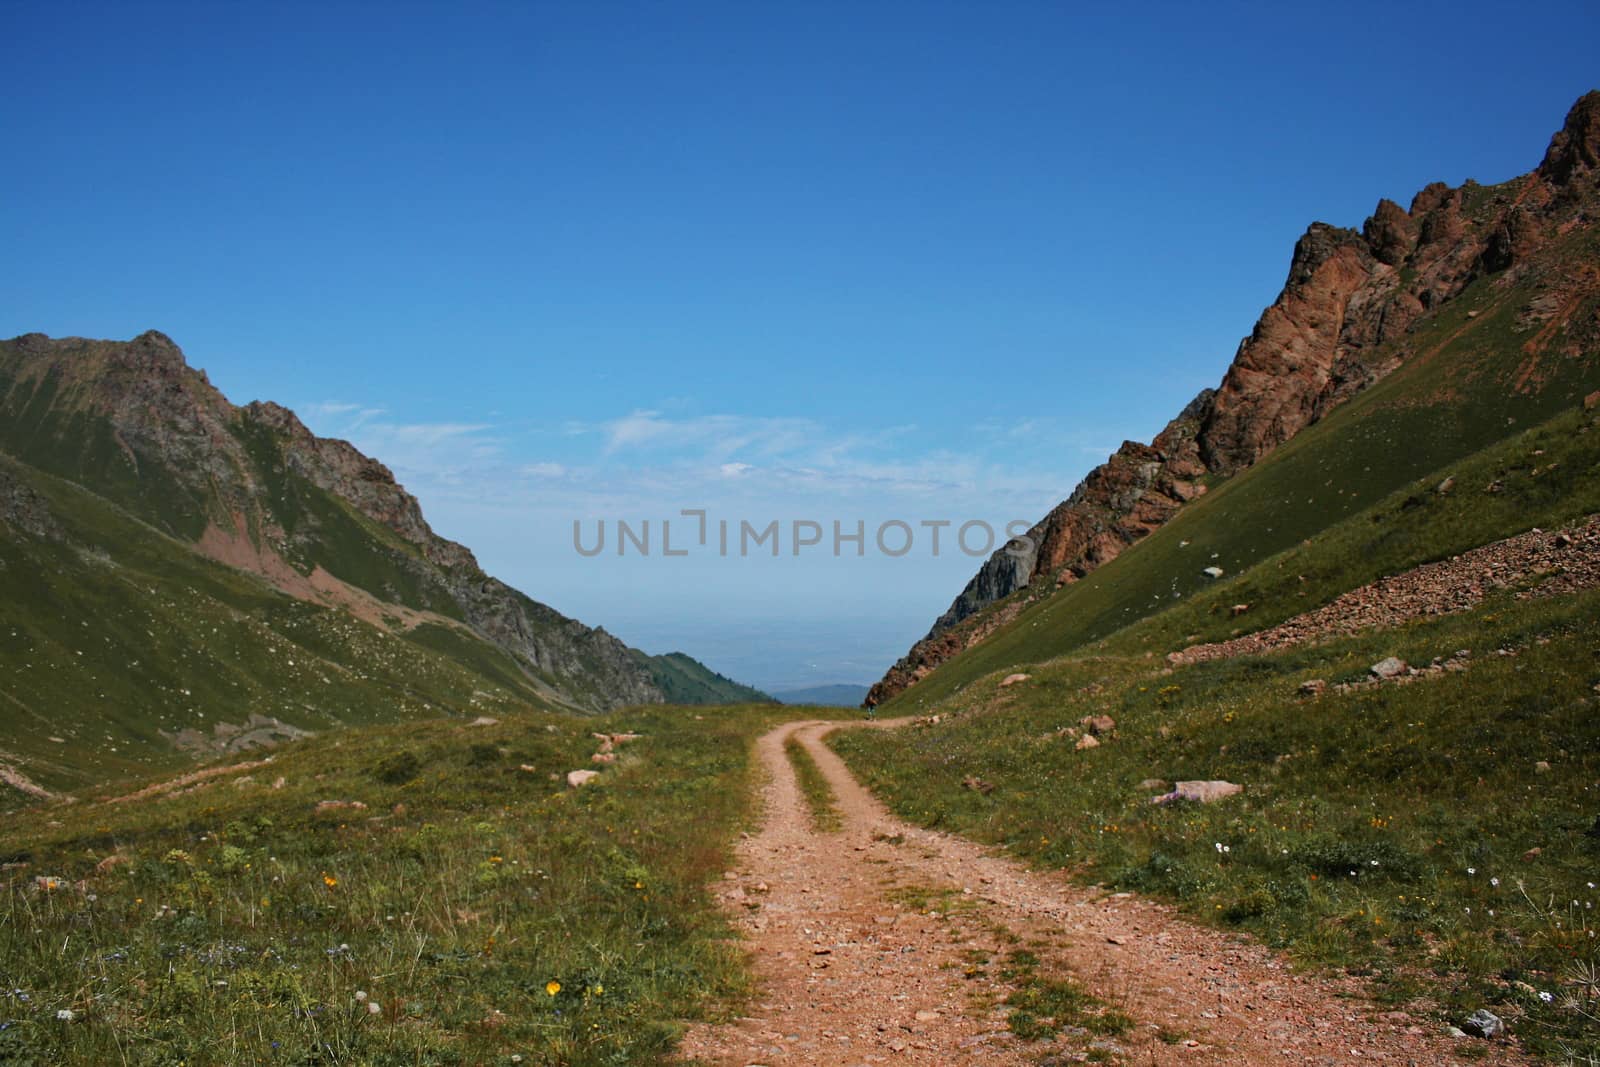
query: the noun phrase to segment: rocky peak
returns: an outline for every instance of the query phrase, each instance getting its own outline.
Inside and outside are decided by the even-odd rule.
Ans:
[[[1586,94],[1577,101],[1568,113],[1563,128],[1554,135],[1538,171],[1540,176],[1553,183],[1560,185],[1568,184],[1575,176],[1582,176],[1600,168],[1600,89]]]
[[[293,411],[273,401],[251,401],[240,410],[243,416],[290,438],[300,440],[310,440],[313,435]]]
[[[1454,195],[1455,189],[1443,182],[1436,181],[1428,184],[1414,196],[1409,211],[1411,218],[1417,219],[1433,211]]]
[[[1285,289],[1311,284],[1319,268],[1345,248],[1357,248],[1365,253],[1366,247],[1361,236],[1353,230],[1318,222],[1312,224],[1297,242],[1292,257]]]
[[[1364,222],[1362,233],[1376,258],[1387,265],[1398,266],[1409,256],[1415,247],[1418,235],[1417,227],[1409,214],[1395,202],[1386,198],[1380,200],[1372,216]]]

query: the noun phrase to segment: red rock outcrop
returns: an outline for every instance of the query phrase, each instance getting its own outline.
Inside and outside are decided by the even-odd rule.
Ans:
[[[1027,601],[1086,575],[1168,521],[1183,505],[1203,491],[1202,475],[1229,475],[1249,467],[1416,353],[1402,341],[1420,318],[1451,300],[1478,276],[1523,270],[1554,237],[1590,223],[1600,192],[1600,90],[1576,102],[1536,171],[1491,190],[1470,181],[1460,188],[1433,182],[1416,194],[1408,211],[1382,199],[1359,232],[1315,222],[1296,244],[1284,288],[1240,346],[1218,389],[1204,392],[1148,446],[1128,441],[1026,535],[995,552],[932,628],[869,692],[867,705],[883,703],[1014,618]],[[1551,309],[1534,309],[1545,323],[1559,322],[1558,310],[1578,302],[1553,291]],[[1014,597],[995,611],[989,605]]]

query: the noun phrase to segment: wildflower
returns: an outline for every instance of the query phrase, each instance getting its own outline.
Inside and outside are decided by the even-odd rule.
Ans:
[[[1375,868],[1380,866],[1380,861],[1376,859],[1372,859],[1370,862],[1370,866]]]
[[[561,991],[562,987],[558,980],[552,980],[547,983],[545,989],[548,996],[554,997]]]
[[[1473,867],[1468,867],[1465,872],[1470,876],[1475,876],[1477,870]]]
[[[359,1003],[365,1003],[368,999],[368,994],[362,990],[358,990],[354,995],[354,999]]]
[[[1499,877],[1491,877],[1490,881],[1491,887],[1498,887],[1500,883]]]
[[[70,1022],[75,1020],[77,1014],[70,1009],[59,1009],[56,1014],[57,1021]]]
[[[333,888],[337,886],[338,882],[336,878],[323,871],[322,879],[326,887]]]
[[[382,1009],[380,1003],[374,1000],[367,1003],[367,1010],[369,1014],[375,1015],[381,1013]]]
[[[1538,995],[1540,1000],[1545,1003],[1549,1003],[1553,1002],[1554,998],[1553,994],[1547,991],[1540,991]]]

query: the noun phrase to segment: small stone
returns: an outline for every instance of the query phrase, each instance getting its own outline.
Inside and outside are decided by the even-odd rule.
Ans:
[[[1323,679],[1310,679],[1300,684],[1298,691],[1301,696],[1319,696],[1327,689],[1327,682]]]
[[[1486,1009],[1480,1009],[1471,1014],[1462,1024],[1462,1029],[1469,1035],[1487,1039],[1493,1038],[1504,1032],[1504,1023],[1498,1016]]]
[[[1202,569],[1202,574],[1213,579],[1219,579],[1226,573],[1222,568],[1215,566],[1210,566]]]
[[[1455,486],[1455,478],[1453,476],[1444,478],[1436,487],[1435,492],[1440,495],[1445,495],[1451,492]]]
[[[1000,683],[1001,688],[1008,687],[1030,679],[1030,675],[1023,673],[1014,673],[1005,677]]]
[[[1523,861],[1530,862],[1542,855],[1542,847],[1533,847],[1524,852],[1521,857]]]
[[[1075,745],[1075,750],[1081,751],[1098,747],[1102,744],[1096,736],[1091,733],[1086,733],[1078,739]]]
[[[1250,610],[1251,605],[1247,603],[1239,603],[1233,605],[1230,609],[1230,616],[1236,618],[1245,614]]]
[[[576,770],[568,772],[566,779],[567,785],[571,788],[578,788],[591,782],[600,776],[598,771],[586,770]]]
[[[1582,402],[1584,412],[1593,411],[1600,406],[1600,391],[1595,391],[1585,396]]]
[[[1136,788],[1142,791],[1160,790],[1165,792],[1168,788],[1167,780],[1156,778],[1148,778],[1141,781]]]
[[[975,776],[968,776],[963,779],[962,784],[963,788],[973,791],[979,792],[980,794],[987,795],[993,791],[995,787],[993,784]]]
[[[1550,772],[1551,766],[1548,761],[1540,760],[1535,763],[1534,768],[1536,774],[1545,774]]]

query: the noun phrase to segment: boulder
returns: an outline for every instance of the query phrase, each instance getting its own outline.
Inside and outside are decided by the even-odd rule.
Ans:
[[[584,769],[571,771],[566,776],[567,785],[571,788],[578,788],[591,782],[600,776],[598,771]]]
[[[1177,781],[1172,791],[1153,798],[1152,803],[1163,804],[1178,802],[1209,803],[1243,792],[1243,785],[1220,780]]]
[[[968,776],[963,779],[962,784],[963,788],[972,791],[978,792],[983,795],[987,795],[993,791],[995,787],[993,784],[975,776]]]
[[[1079,751],[1099,747],[1101,743],[1097,737],[1092,734],[1083,734],[1077,741],[1074,747]]]
[[[1222,568],[1215,566],[1210,566],[1202,569],[1202,574],[1213,579],[1218,579],[1222,577],[1225,572]]]
[[[1116,722],[1111,716],[1105,715],[1084,716],[1078,725],[1085,727],[1089,733],[1097,737],[1106,737],[1114,733],[1116,728]]]
[[[1408,664],[1403,660],[1396,657],[1389,657],[1374,664],[1370,668],[1370,672],[1376,679],[1385,680],[1394,678],[1404,674],[1408,669]]]
[[[1237,618],[1247,613],[1250,609],[1251,605],[1247,603],[1240,603],[1233,605],[1230,609],[1230,616]]]
[[[1301,683],[1298,689],[1300,696],[1319,696],[1327,689],[1327,682],[1322,679],[1312,679]]]
[[[1023,673],[1015,673],[1005,677],[1000,683],[1001,688],[1008,687],[1030,679],[1030,675]]]
[[[1584,412],[1593,411],[1600,407],[1600,391],[1595,391],[1585,396],[1582,402]]]

